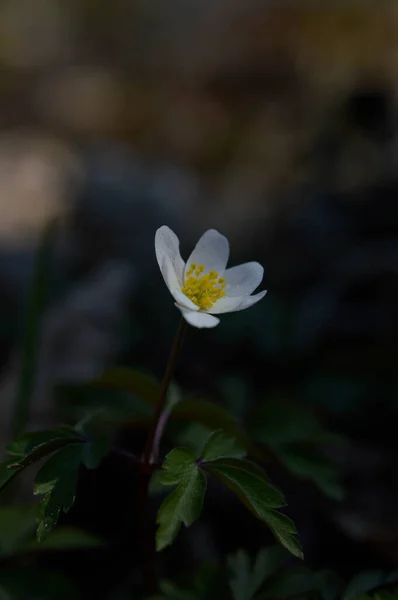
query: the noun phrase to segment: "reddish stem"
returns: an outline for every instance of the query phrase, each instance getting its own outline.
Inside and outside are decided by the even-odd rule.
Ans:
[[[187,324],[182,317],[179,326],[171,352],[164,376],[157,405],[154,413],[147,440],[141,462],[139,500],[140,504],[139,508],[141,535],[142,567],[143,580],[148,593],[153,594],[157,589],[157,581],[155,569],[155,552],[153,536],[152,536],[148,520],[148,499],[149,485],[152,471],[157,465],[157,457],[160,443],[168,418],[168,412],[164,410],[167,391],[173,375],[178,355],[181,348]]]

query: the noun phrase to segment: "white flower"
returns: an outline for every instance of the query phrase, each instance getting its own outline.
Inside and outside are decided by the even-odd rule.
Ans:
[[[261,282],[263,278],[263,268],[258,262],[250,262],[226,269],[229,253],[229,244],[227,239],[214,229],[209,230],[202,235],[186,263],[181,258],[178,239],[174,232],[167,226],[162,226],[157,231],[155,237],[155,247],[157,260],[163,277],[170,292],[176,301],[176,305],[188,323],[193,326],[200,328],[209,328],[214,327],[219,323],[219,319],[213,315],[246,309],[253,305],[265,296],[266,291],[251,295]]]

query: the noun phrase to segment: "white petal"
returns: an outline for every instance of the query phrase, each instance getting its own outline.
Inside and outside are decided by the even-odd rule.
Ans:
[[[223,275],[229,256],[229,244],[227,238],[212,228],[204,233],[197,243],[186,264],[185,269],[185,273],[193,262],[197,265],[204,265],[204,269],[203,274],[207,273],[212,270],[214,270],[221,276]]]
[[[192,326],[199,328],[212,328],[218,325],[220,321],[218,318],[203,312],[194,312],[185,309],[181,307],[178,307],[186,321]]]
[[[162,262],[159,262],[160,269],[166,284],[170,292],[176,300],[176,296],[178,293],[182,294],[180,291],[180,285],[176,273],[172,264],[167,257],[164,256],[161,258]]]
[[[183,307],[181,308],[187,309],[193,311],[199,311],[199,307],[195,304],[186,296],[179,290],[174,290],[173,295],[176,301],[176,305],[180,308]]]
[[[250,295],[260,284],[262,282],[264,270],[262,266],[257,262],[249,262],[230,268],[226,270],[224,276],[226,280],[226,296],[231,297]]]
[[[264,297],[267,291],[265,290],[255,295],[239,297],[228,297],[226,296],[216,301],[214,305],[208,312],[212,314],[218,314],[222,313],[239,311],[248,308],[253,305],[259,301]]]
[[[155,238],[155,250],[158,263],[164,278],[166,279],[164,271],[166,263],[169,263],[172,267],[175,273],[176,278],[180,288],[183,284],[183,273],[185,264],[181,257],[179,247],[179,240],[175,233],[168,226],[162,226],[156,231]]]

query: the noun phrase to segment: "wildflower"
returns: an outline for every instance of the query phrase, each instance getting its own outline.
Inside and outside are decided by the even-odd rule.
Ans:
[[[226,269],[229,253],[229,244],[227,239],[214,229],[207,230],[199,240],[186,263],[182,259],[180,254],[178,237],[168,226],[162,226],[157,231],[155,237],[155,247],[157,260],[162,274],[168,288],[175,300],[175,304],[190,325],[200,328],[209,328],[214,327],[219,323],[219,319],[213,315],[247,309],[265,296],[266,291],[251,295],[261,282],[263,278],[263,267],[257,262],[250,262]]]

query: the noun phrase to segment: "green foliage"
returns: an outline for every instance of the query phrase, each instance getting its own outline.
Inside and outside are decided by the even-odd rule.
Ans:
[[[374,590],[380,590],[376,593],[383,597],[383,593],[381,589],[383,586],[397,583],[397,590],[398,588],[398,572],[396,571],[387,576],[386,573],[380,570],[373,570],[369,571],[365,571],[354,576],[347,586],[343,593],[342,600],[356,600],[362,594],[370,593]]]
[[[286,552],[279,546],[264,548],[259,551],[252,566],[249,556],[245,550],[238,550],[235,555],[228,556],[228,564],[230,571],[229,583],[234,600],[250,600],[261,588],[265,580],[282,566],[286,559]]]
[[[165,485],[179,485],[163,502],[158,512],[157,521],[159,526],[156,536],[156,546],[158,551],[162,550],[173,542],[179,530],[182,522],[188,528],[201,514],[206,487],[206,478],[202,470],[197,466],[194,453],[188,449],[174,449],[167,456],[163,467],[164,471],[160,481]]]
[[[284,496],[269,481],[264,471],[252,462],[238,458],[244,455],[244,451],[235,440],[221,431],[216,431],[209,436],[201,456],[197,461],[194,452],[188,448],[176,448],[167,455],[159,481],[164,485],[179,485],[165,500],[158,511],[157,547],[159,551],[174,541],[182,521],[187,526],[200,516],[206,485],[206,473],[210,473],[224,485],[234,492],[246,507],[269,527],[278,541],[296,556],[303,558],[301,546],[295,537],[296,529],[291,519],[274,510],[285,506]]]
[[[142,399],[150,405],[155,406],[159,397],[160,387],[154,378],[139,371],[121,367],[117,367],[109,370],[102,374],[99,378],[88,383],[86,386],[97,389],[106,389],[122,391]]]
[[[81,426],[79,430],[66,426],[62,426],[55,429],[22,434],[7,447],[8,454],[12,457],[0,466],[0,489],[5,487],[17,475],[29,466],[45,457],[49,457],[37,473],[34,486],[34,494],[44,496],[40,503],[37,513],[37,539],[42,542],[57,523],[61,512],[67,512],[74,503],[76,486],[79,468],[82,463],[91,470],[98,467],[102,458],[109,452],[109,445],[108,438],[101,433],[87,438],[85,434],[85,427]]]
[[[21,373],[16,397],[12,428],[13,434],[17,435],[21,432],[28,422],[31,397],[35,386],[37,350],[39,341],[41,320],[45,307],[50,280],[52,255],[57,228],[57,221],[53,220],[48,224],[43,233],[37,253],[30,291],[28,299],[21,344]]]
[[[0,508],[0,557],[3,561],[3,567],[0,571],[0,599],[23,600],[27,598],[35,600],[49,600],[73,598],[78,598],[78,592],[67,579],[56,573],[48,572],[40,566],[32,564],[34,557],[37,553],[42,554],[47,552],[96,548],[102,543],[98,538],[76,528],[61,527],[56,531],[51,533],[41,545],[34,539],[35,531],[35,506],[9,505]]]
[[[254,441],[267,446],[277,458],[292,474],[301,479],[312,481],[328,496],[336,500],[341,500],[343,496],[343,490],[340,484],[338,472],[328,459],[321,455],[320,446],[340,441],[340,437],[325,430],[312,411],[305,407],[287,403],[279,398],[267,400],[263,407],[252,416],[249,430]]]
[[[82,457],[84,445],[80,444],[76,444],[66,446],[54,454],[42,467],[37,474],[34,485],[34,495],[45,495],[41,501],[37,516],[38,527],[37,532],[38,542],[42,541],[49,532],[54,528],[58,521],[61,510],[65,513],[69,511],[75,500],[75,489],[77,481],[77,473]]]
[[[57,450],[72,443],[82,444],[85,440],[77,432],[70,428],[65,427],[61,427],[53,430],[29,433],[24,434],[15,440],[8,448],[8,452],[13,458],[5,462],[0,465],[0,490],[10,483],[15,476],[22,472],[25,468],[29,466]]]
[[[302,548],[295,537],[296,531],[294,524],[289,518],[275,510],[286,505],[283,496],[269,481],[267,476],[261,468],[251,462],[232,458],[219,460],[206,464],[206,470],[213,474],[218,480],[235,493],[245,506],[251,511],[254,516],[266,524],[279,542],[293,554],[303,559]]]
[[[228,457],[237,458],[243,458],[246,454],[245,449],[232,437],[228,435],[221,430],[217,430],[211,434],[206,443],[201,455],[201,461],[206,462]]]

